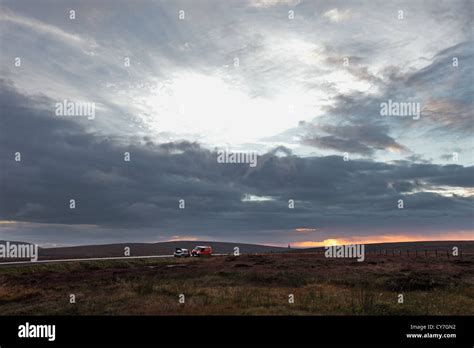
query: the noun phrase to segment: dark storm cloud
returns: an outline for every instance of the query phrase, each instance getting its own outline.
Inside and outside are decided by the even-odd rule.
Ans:
[[[417,230],[448,223],[451,229],[468,229],[471,225],[473,202],[471,198],[457,196],[445,197],[433,192],[417,192],[427,187],[436,191],[439,186],[473,188],[473,168],[456,165],[414,164],[407,162],[391,164],[368,161],[345,161],[339,156],[300,158],[283,146],[259,157],[256,169],[244,164],[217,164],[217,153],[190,142],[154,144],[152,139],[140,138],[128,143],[85,131],[84,123],[94,121],[85,119],[66,119],[54,115],[53,103],[49,99],[22,96],[4,81],[1,86],[0,101],[2,109],[0,151],[2,166],[0,220],[6,220],[74,225],[89,224],[101,232],[113,226],[119,231],[124,228],[133,228],[138,241],[152,229],[167,229],[190,235],[196,230],[203,231],[216,239],[250,233],[264,239],[268,231],[291,229],[307,226],[323,226],[329,228],[347,227],[372,230],[384,223]],[[272,198],[265,201],[243,201],[245,194]],[[404,198],[406,209],[402,212],[397,209],[397,201]],[[70,198],[76,199],[77,208],[71,211],[68,206]],[[22,152],[22,162],[14,162],[14,152]],[[124,152],[131,152],[131,162],[124,162]],[[288,209],[288,199],[295,199],[295,209]],[[179,199],[185,199],[185,210],[178,209]]]

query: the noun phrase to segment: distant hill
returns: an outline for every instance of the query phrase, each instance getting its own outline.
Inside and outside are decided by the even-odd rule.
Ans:
[[[280,247],[241,243],[201,241],[169,241],[171,242],[149,243],[129,243],[75,246],[69,247],[45,248],[39,248],[39,260],[54,259],[77,258],[110,257],[115,257],[124,256],[124,247],[130,247],[131,252],[131,256],[166,255],[172,254],[177,247],[191,249],[198,245],[211,245],[215,254],[229,254],[233,253],[234,247],[239,247],[241,254],[270,253],[281,253],[288,252],[293,253],[324,252],[324,247],[297,249],[293,248],[291,249]],[[422,252],[427,251],[451,251],[455,245],[465,254],[474,254],[474,241],[424,241],[422,242],[382,243],[372,244],[366,244],[365,251],[369,253],[376,251],[380,251],[384,253],[391,253],[391,250],[413,251],[417,250]],[[21,242],[10,242],[13,243],[23,243]],[[0,241],[1,244],[6,241]]]
[[[226,242],[194,241],[169,241],[171,242],[149,243],[128,243],[97,245],[93,245],[66,247],[50,248],[41,248],[39,251],[40,259],[82,258],[99,257],[105,257],[124,256],[124,248],[129,246],[132,256],[163,255],[169,255],[174,253],[176,247],[191,249],[198,245],[211,245],[215,254],[228,254],[233,253],[235,247],[239,247],[241,254],[261,253],[284,252],[289,250],[284,248],[261,245]]]

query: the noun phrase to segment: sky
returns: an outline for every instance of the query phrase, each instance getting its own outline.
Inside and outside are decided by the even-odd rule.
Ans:
[[[430,240],[474,240],[473,83],[474,50],[472,1],[363,1],[247,0],[213,1],[1,0],[0,19],[0,240],[28,241],[45,246],[179,240],[229,241],[301,247],[319,246],[328,243],[361,243]],[[220,152],[257,155],[257,164],[219,162]],[[71,114],[58,113],[58,105],[92,105],[93,114],[75,108]],[[393,107],[411,106],[400,116]],[[381,111],[390,104],[388,114]]]

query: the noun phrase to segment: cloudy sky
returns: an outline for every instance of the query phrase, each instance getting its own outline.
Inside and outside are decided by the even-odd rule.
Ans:
[[[122,242],[153,242],[177,239],[229,241],[300,246],[322,245],[323,241],[356,242],[474,239],[473,102],[473,1],[307,1],[303,0],[175,1],[98,1],[2,0],[0,15],[0,239],[36,242],[46,246]],[[56,105],[64,102],[94,105],[94,117],[58,115]],[[258,153],[257,165],[217,162],[218,151]],[[382,116],[382,104],[391,102],[419,106],[420,114]],[[127,151],[131,161],[123,160]]]

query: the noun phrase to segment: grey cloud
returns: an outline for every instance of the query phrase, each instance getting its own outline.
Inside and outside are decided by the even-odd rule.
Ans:
[[[45,100],[23,97],[3,84],[1,104],[4,111],[2,127],[1,145],[2,163],[5,168],[0,179],[5,185],[2,190],[1,219],[48,223],[86,224],[120,228],[124,227],[169,229],[192,232],[197,229],[228,236],[237,231],[262,231],[297,228],[303,225],[323,225],[335,228],[342,225],[369,226],[397,217],[396,202],[402,193],[409,192],[418,179],[436,185],[472,187],[473,167],[405,164],[392,165],[368,161],[344,161],[339,156],[301,158],[282,147],[259,157],[259,164],[255,169],[243,164],[226,165],[217,163],[215,152],[190,142],[155,144],[146,140],[142,143],[116,144],[113,140],[86,133],[78,122],[55,118],[42,109]],[[408,205],[413,202],[411,213],[431,217],[425,224],[430,225],[436,222],[440,213],[448,206],[459,218],[453,224],[462,229],[469,223],[472,199],[441,197],[435,194],[423,195],[415,193],[405,197]],[[257,202],[242,202],[244,194],[273,197],[273,201]],[[77,210],[68,210],[69,198],[76,198]],[[22,152],[22,163],[13,162],[14,151]],[[297,205],[292,212],[287,207],[288,199],[296,199]],[[186,199],[186,210],[180,210],[177,206],[179,199]],[[125,164],[123,156],[124,151],[130,151],[132,160]]]
[[[338,126],[328,125],[323,125],[317,128],[320,131],[331,135],[313,137],[310,135],[303,139],[304,143],[318,147],[331,149],[343,152],[354,153],[365,155],[372,155],[375,150],[385,150],[389,149],[401,151],[408,151],[405,147],[399,144],[391,137],[386,134],[388,130],[387,127],[371,124],[360,124],[356,125],[342,125]]]
[[[385,77],[381,78],[370,75],[363,77],[367,72],[363,65],[352,69],[352,73],[375,84],[381,91],[375,95],[366,95],[359,93],[337,96],[334,105],[328,108],[324,117],[317,117],[312,124],[306,124],[300,140],[305,144],[324,149],[328,149],[370,156],[378,150],[393,150],[407,153],[413,150],[403,142],[408,135],[415,136],[432,137],[431,132],[436,131],[436,136],[442,134],[449,138],[455,134],[465,138],[472,132],[473,88],[468,71],[473,64],[472,43],[466,42],[439,52],[430,64],[420,70],[403,74],[396,68],[387,68]],[[380,118],[380,103],[389,101],[417,102],[421,103],[421,119],[415,122],[410,118]],[[459,67],[452,67],[452,57],[457,57],[460,63]],[[450,89],[446,94],[446,87]]]
[[[207,236],[216,239],[256,238],[261,241],[284,240],[293,228],[311,226],[344,234],[402,230],[425,233],[472,229],[473,198],[436,194],[442,188],[474,187],[472,160],[468,158],[472,128],[472,78],[473,53],[470,28],[469,1],[442,1],[438,4],[394,2],[374,9],[372,2],[333,1],[329,3],[308,1],[295,2],[296,19],[290,22],[286,17],[290,2],[265,1],[269,6],[253,7],[247,2],[194,1],[158,2],[99,1],[93,4],[76,1],[3,1],[1,6],[18,17],[1,24],[2,58],[1,77],[11,79],[0,84],[1,125],[0,130],[0,219],[22,221],[22,225],[2,230],[52,241],[65,234],[74,241],[122,239],[147,240],[179,234]],[[176,72],[217,76],[247,95],[266,99],[289,91],[324,91],[324,98],[309,107],[326,102],[325,114],[280,134],[262,139],[258,146],[276,145],[274,150],[261,153],[256,169],[243,164],[224,165],[216,163],[216,151],[197,142],[162,140],[176,138],[170,133],[152,134],[142,127],[134,98],[152,95],[157,83],[168,80]],[[54,117],[51,106],[61,96],[98,102],[101,113],[94,122]],[[386,100],[421,101],[423,109],[421,121],[380,118],[379,104]],[[345,70],[357,82],[369,82],[373,87],[367,92],[341,92],[339,85],[325,76],[341,71],[342,57],[349,57],[351,64]],[[433,160],[450,145],[463,149],[462,165],[439,165]],[[323,14],[334,8],[352,13],[347,21],[329,25]],[[326,156],[348,151],[366,158],[344,162],[340,156]],[[408,18],[402,24],[394,17],[401,4]],[[246,194],[272,198],[266,201],[241,201]],[[298,145],[316,152],[319,156],[301,157]],[[72,23],[64,16],[69,8],[76,8],[77,20]],[[398,161],[383,161],[389,150],[399,151]],[[22,56],[22,70],[10,68],[15,56]],[[396,200],[404,198],[407,210],[396,210]],[[130,56],[133,67],[123,69],[123,57]],[[71,211],[68,207],[69,198],[77,199],[77,210]],[[13,153],[22,152],[22,163],[13,162]],[[186,199],[186,210],[178,210],[178,199]],[[186,11],[186,19],[180,22],[177,17],[180,8]],[[452,56],[460,58],[457,70],[451,67]],[[296,209],[288,210],[288,199],[296,199]],[[124,151],[131,152],[131,163],[123,162]],[[240,68],[233,69],[233,57],[240,58]],[[296,48],[284,46],[296,38]],[[305,57],[297,50],[302,44]],[[291,150],[278,144],[292,145]]]

